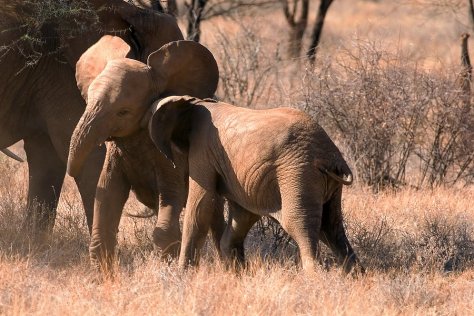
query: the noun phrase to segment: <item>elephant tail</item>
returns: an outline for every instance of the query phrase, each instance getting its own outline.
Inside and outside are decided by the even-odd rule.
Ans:
[[[338,182],[348,186],[353,184],[354,177],[352,172],[345,161],[342,159],[335,159],[331,161],[326,161],[316,160],[315,163],[316,167],[323,173],[327,175],[334,180]]]
[[[328,170],[325,168],[320,167],[319,170],[326,174],[333,179],[343,184],[344,185],[348,185],[348,186],[353,184],[353,176],[352,172],[346,173],[348,174],[345,173],[341,176],[340,176],[333,172]]]

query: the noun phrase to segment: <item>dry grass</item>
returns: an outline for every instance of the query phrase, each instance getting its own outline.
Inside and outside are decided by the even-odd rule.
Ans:
[[[215,258],[214,249],[209,245],[199,268],[185,273],[178,271],[175,263],[168,264],[159,260],[151,241],[153,220],[122,218],[119,239],[120,260],[116,279],[95,284],[88,257],[88,235],[81,204],[72,181],[68,177],[62,193],[56,226],[50,241],[40,247],[31,242],[23,227],[27,172],[26,167],[0,157],[0,314],[16,315],[33,314],[66,314],[89,315],[115,314],[228,315],[342,315],[379,314],[390,315],[411,314],[474,315],[474,186],[444,187],[416,190],[407,188],[377,193],[359,184],[344,191],[343,205],[349,237],[368,270],[367,275],[356,278],[342,276],[340,270],[332,264],[332,255],[323,247],[321,255],[322,266],[312,274],[305,274],[298,270],[295,245],[282,237],[279,245],[273,238],[278,231],[262,236],[259,229],[254,229],[246,245],[249,254],[250,268],[240,275],[225,270]],[[354,48],[359,41],[382,42],[394,53],[402,51],[411,62],[423,69],[449,69],[459,61],[458,35],[467,29],[467,17],[450,12],[442,14],[393,1],[365,1],[337,0],[329,12],[320,52],[321,59],[330,59]],[[203,23],[203,41],[215,54],[231,85],[244,78],[237,88],[224,91],[222,85],[219,93],[234,102],[256,106],[302,105],[294,102],[305,79],[304,62],[284,57],[287,29],[281,12],[268,12],[262,17],[217,18]],[[125,208],[132,213],[142,206],[132,198]],[[238,44],[250,49],[245,52],[234,51]],[[221,47],[226,35],[227,52]],[[249,63],[239,64],[239,56]],[[239,74],[239,79],[232,79],[231,74]]]
[[[346,190],[344,200],[349,236],[369,271],[366,276],[355,278],[342,276],[339,268],[331,266],[331,255],[324,250],[322,255],[325,267],[310,275],[300,271],[291,256],[294,252],[292,246],[280,251],[290,255],[289,259],[279,261],[279,256],[264,248],[257,250],[256,245],[262,245],[255,231],[247,244],[250,255],[250,268],[240,275],[225,270],[214,258],[212,246],[198,269],[181,273],[174,263],[168,264],[159,260],[151,245],[152,220],[122,219],[119,238],[120,258],[117,279],[96,284],[88,263],[88,238],[79,199],[71,181],[67,181],[61,201],[57,224],[50,242],[40,248],[32,245],[21,228],[25,170],[23,166],[3,161],[1,169],[2,177],[0,211],[0,313],[12,315],[37,314],[172,314],[221,315],[364,314],[471,314],[474,310],[474,214],[471,202],[474,198],[474,188],[412,191],[373,194],[371,190],[357,187]],[[131,211],[138,207],[138,203],[132,199],[126,207]],[[451,259],[451,271],[445,271],[445,265]]]

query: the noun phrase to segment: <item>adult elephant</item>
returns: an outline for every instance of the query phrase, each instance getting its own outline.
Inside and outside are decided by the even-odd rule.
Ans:
[[[175,19],[169,15],[138,7],[119,0],[89,0],[86,9],[94,13],[93,26],[80,33],[74,31],[76,21],[56,21],[50,18],[37,30],[43,40],[43,44],[39,46],[26,41],[29,30],[25,21],[36,13],[26,2],[0,0],[0,44],[2,48],[0,56],[0,149],[3,149],[23,139],[29,170],[29,182],[27,204],[27,222],[30,223],[35,232],[48,235],[53,228],[59,196],[64,179],[71,135],[85,108],[85,103],[76,85],[75,74],[75,65],[81,55],[105,33],[114,33],[132,48],[127,54],[128,58],[145,61],[149,54],[169,42],[183,38]],[[81,171],[73,177],[79,190],[86,214],[88,227],[92,227],[93,204],[96,186],[104,158],[104,149],[95,147]],[[25,67],[29,61],[28,56],[37,56],[34,65]],[[82,26],[90,23],[82,21]],[[71,2],[70,5],[84,2]],[[142,4],[147,1],[138,1]]]
[[[92,263],[108,271],[115,253],[116,237],[123,207],[129,195],[130,189],[134,191],[138,199],[148,207],[157,211],[158,217],[153,236],[155,244],[166,254],[175,256],[179,253],[181,234],[179,224],[179,216],[184,206],[187,195],[187,162],[185,153],[175,152],[177,158],[173,164],[153,145],[146,128],[152,103],[158,98],[174,94],[190,94],[203,97],[211,97],[216,90],[219,76],[217,64],[211,53],[204,46],[192,41],[176,41],[168,43],[149,56],[146,64],[126,57],[131,47],[119,37],[105,36],[83,54],[77,65],[76,76],[78,85],[87,103],[87,107],[72,136],[68,165],[68,172],[72,177],[80,174],[86,160],[95,146],[108,140],[106,159],[97,188],[90,251]],[[219,240],[223,227],[223,218],[217,216],[214,227],[215,241]]]

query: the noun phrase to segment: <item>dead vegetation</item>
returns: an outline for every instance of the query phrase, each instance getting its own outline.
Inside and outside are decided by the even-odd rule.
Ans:
[[[298,269],[295,245],[287,241],[280,231],[269,231],[271,226],[256,226],[246,242],[250,264],[248,270],[241,274],[228,271],[216,260],[213,247],[209,245],[199,268],[185,273],[179,271],[174,263],[161,262],[151,244],[152,220],[123,218],[119,235],[120,260],[116,279],[97,284],[90,269],[88,254],[88,235],[79,199],[71,182],[66,185],[59,208],[58,218],[52,238],[42,246],[34,245],[22,227],[22,202],[17,199],[24,187],[25,170],[2,160],[2,179],[0,209],[0,313],[12,315],[35,314],[146,314],[167,313],[175,315],[231,313],[235,315],[270,314],[280,315],[322,312],[378,314],[422,313],[461,314],[473,309],[472,288],[474,284],[474,215],[470,203],[474,198],[472,187],[463,189],[405,190],[375,194],[367,188],[354,188],[347,190],[343,201],[349,237],[368,270],[367,276],[355,278],[343,276],[338,268],[332,264],[331,254],[323,247],[321,255],[322,266],[313,274],[304,274]],[[133,199],[127,206],[130,211],[139,206]]]

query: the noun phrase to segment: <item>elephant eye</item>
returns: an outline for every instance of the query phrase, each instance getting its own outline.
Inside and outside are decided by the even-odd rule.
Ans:
[[[130,113],[130,112],[129,110],[123,109],[124,110],[120,110],[117,114],[117,116],[122,117]]]

